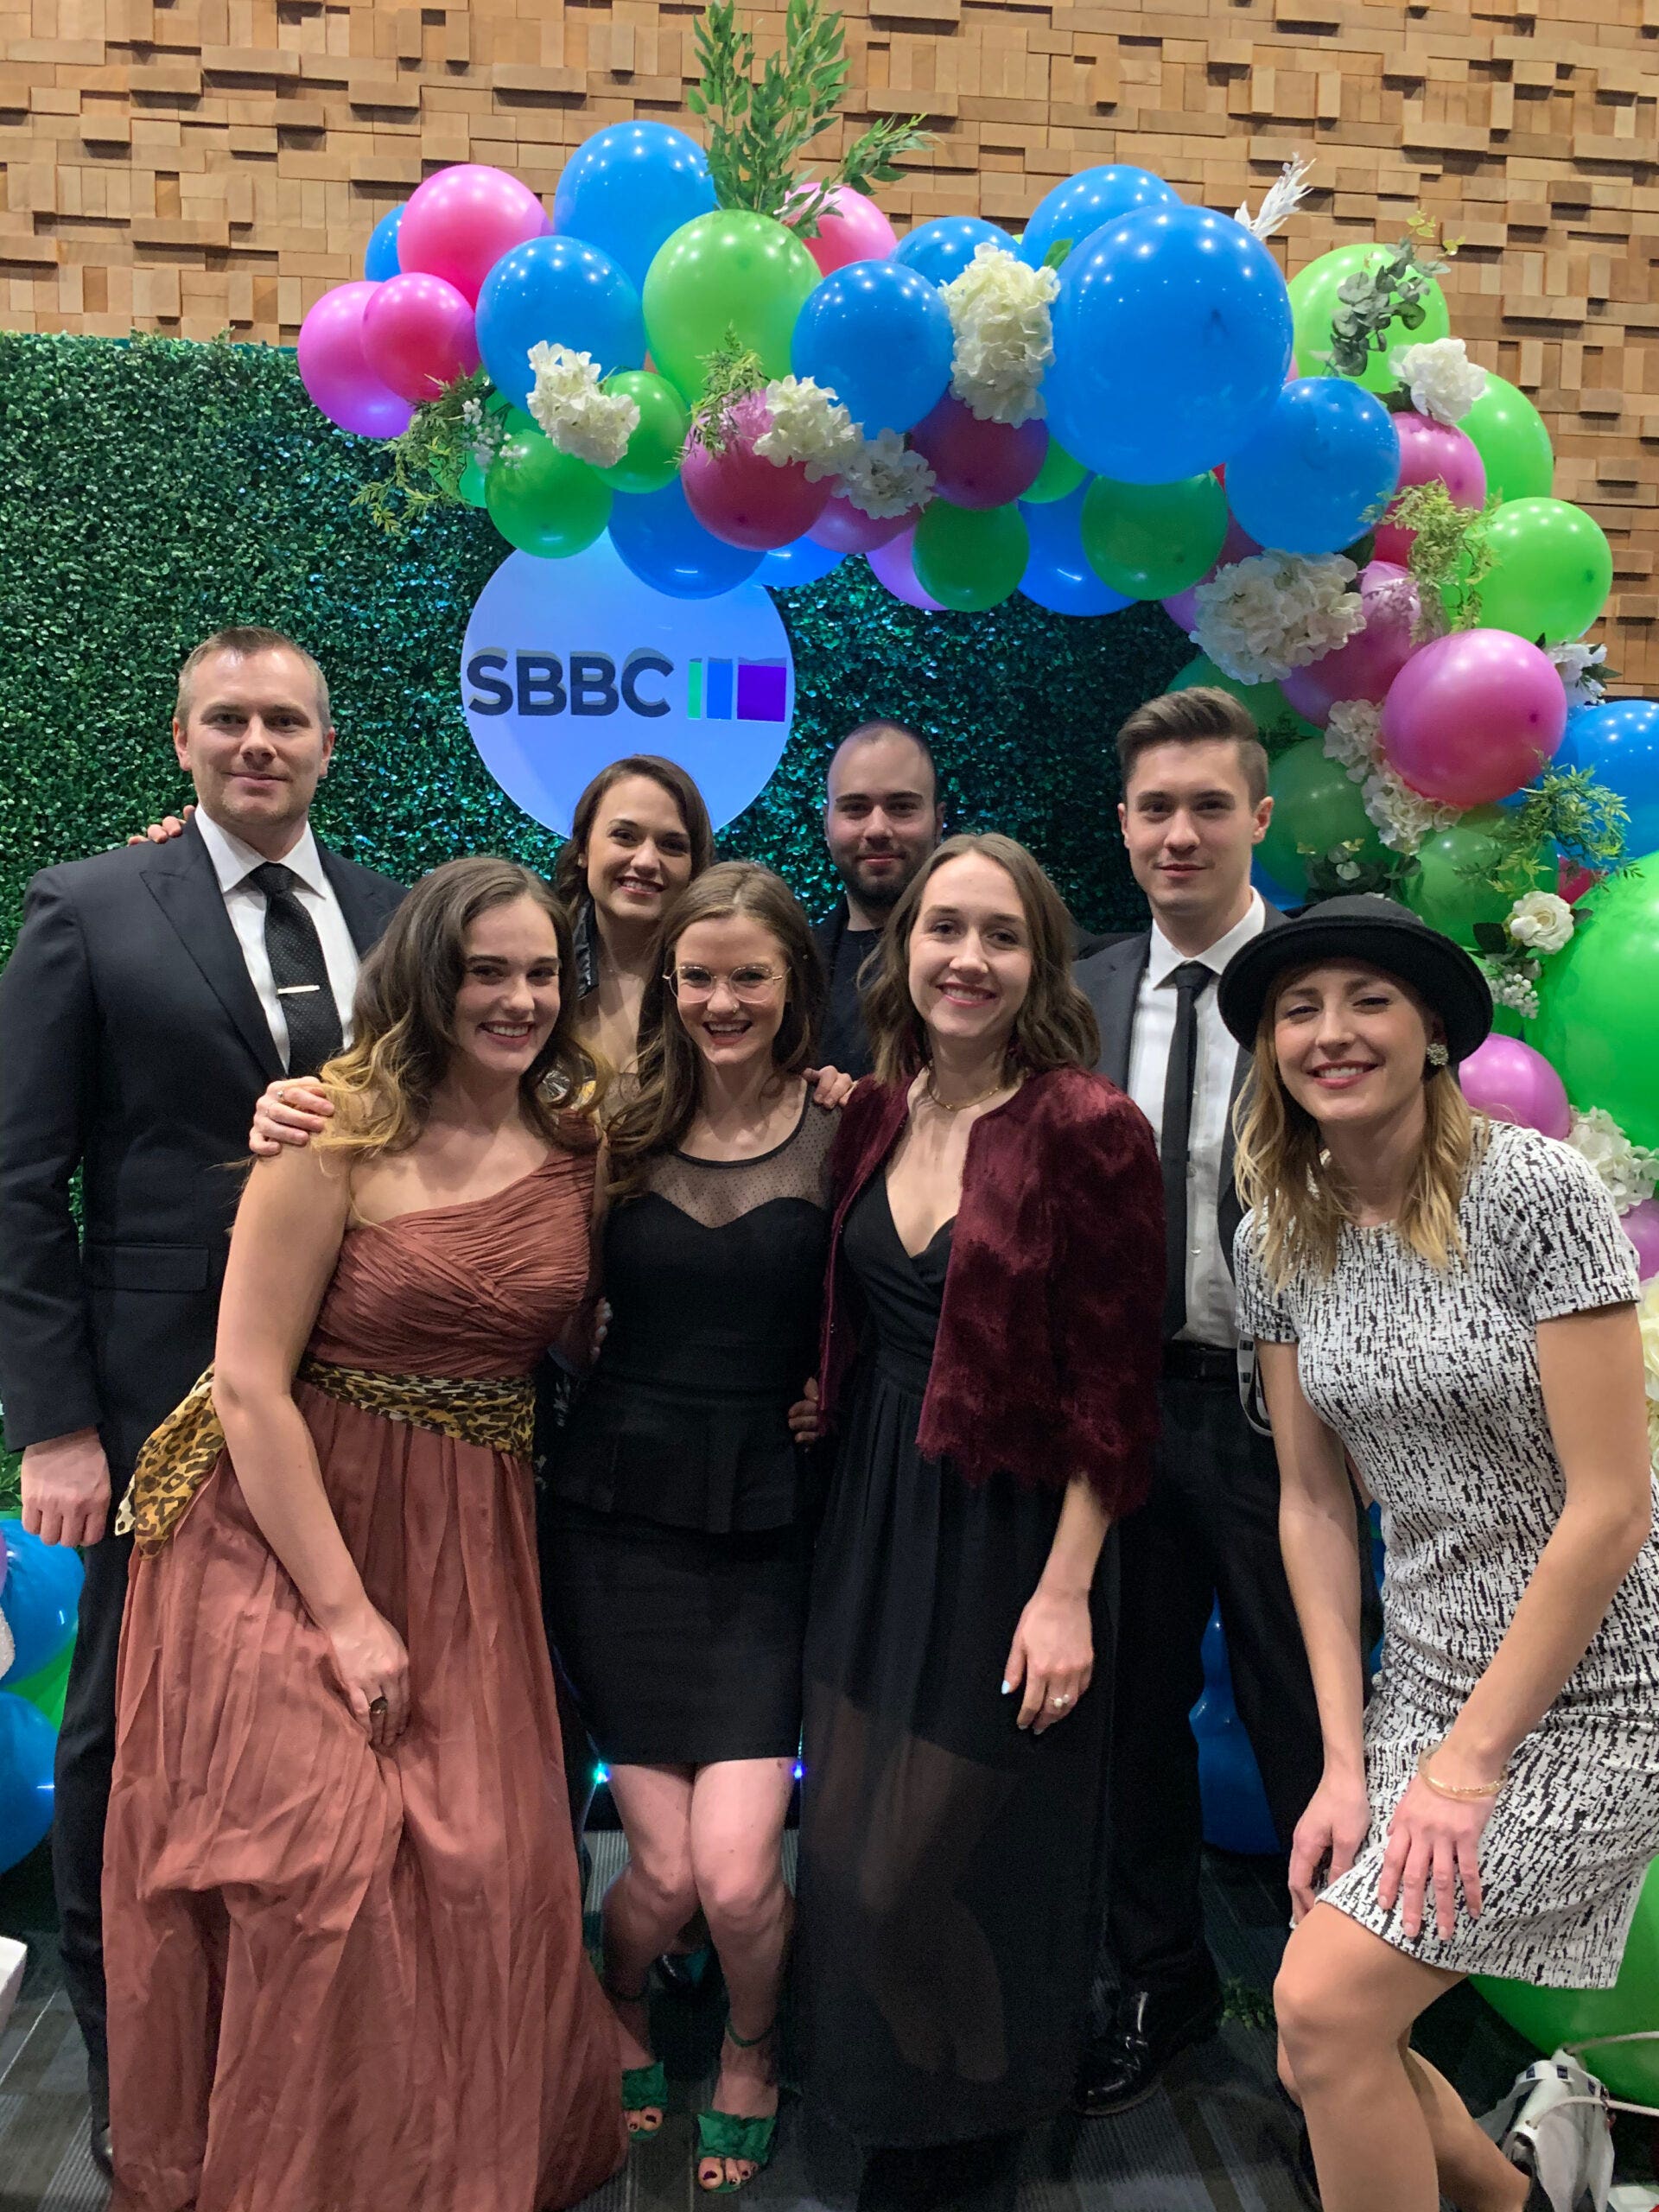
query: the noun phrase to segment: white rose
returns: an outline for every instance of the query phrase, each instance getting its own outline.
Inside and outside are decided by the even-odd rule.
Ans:
[[[1390,362],[1397,378],[1408,388],[1414,408],[1420,413],[1449,424],[1456,424],[1484,393],[1488,372],[1468,361],[1463,340],[1448,338],[1419,344],[1396,351]]]
[[[1544,954],[1561,950],[1570,941],[1574,931],[1573,911],[1567,902],[1554,893],[1534,891],[1516,900],[1505,925],[1514,943]]]

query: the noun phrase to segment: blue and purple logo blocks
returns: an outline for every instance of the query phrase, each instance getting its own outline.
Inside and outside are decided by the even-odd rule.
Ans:
[[[690,660],[687,675],[687,715],[690,719],[772,722],[787,721],[787,664],[782,660],[750,660],[699,657]]]

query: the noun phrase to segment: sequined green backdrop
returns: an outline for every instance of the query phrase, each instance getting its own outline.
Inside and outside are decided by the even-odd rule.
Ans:
[[[557,842],[499,792],[474,752],[458,703],[458,651],[473,599],[506,550],[482,514],[446,510],[391,542],[352,503],[352,492],[385,461],[375,446],[332,430],[303,396],[290,352],[161,340],[119,341],[0,335],[0,950],[10,943],[28,876],[38,867],[102,849],[188,794],[167,742],[175,672],[190,646],[221,624],[258,621],[290,631],[327,670],[342,745],[316,812],[325,838],[406,881],[457,851],[497,849],[545,868]],[[922,614],[897,603],[855,559],[821,583],[780,595],[797,660],[798,721],[773,782],[721,842],[779,868],[816,912],[832,895],[818,828],[823,764],[838,734],[873,712],[892,713],[923,727],[938,750],[952,824],[1007,830],[1041,855],[1079,919],[1096,928],[1131,925],[1143,912],[1116,831],[1110,734],[1132,704],[1162,689],[1192,650],[1155,606],[1096,620],[1053,617],[1020,598],[986,615]]]

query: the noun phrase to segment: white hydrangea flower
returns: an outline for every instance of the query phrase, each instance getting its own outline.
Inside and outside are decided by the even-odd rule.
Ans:
[[[1656,1277],[1647,1287],[1637,1309],[1643,1346],[1649,1439],[1656,1467],[1659,1467],[1659,1277]]]
[[[1573,1112],[1567,1142],[1593,1166],[1621,1215],[1653,1195],[1656,1180],[1659,1180],[1659,1154],[1635,1146],[1609,1113],[1598,1107]]]
[[[855,508],[874,519],[892,518],[925,504],[932,494],[937,480],[925,456],[906,447],[899,433],[884,429],[874,439],[861,439],[854,453],[842,466],[838,488]]]
[[[1408,388],[1415,411],[1447,424],[1456,424],[1482,396],[1487,385],[1487,372],[1468,360],[1463,340],[1450,338],[1419,343],[1394,353],[1390,364],[1399,381]]]
[[[1365,810],[1386,845],[1408,856],[1416,853],[1425,838],[1458,819],[1459,810],[1430,800],[1408,785],[1382,755],[1380,707],[1362,700],[1338,702],[1331,711],[1323,747],[1326,755],[1344,767],[1351,780],[1360,785]]]
[[[763,394],[771,419],[770,428],[754,440],[754,451],[779,466],[804,463],[807,480],[812,483],[839,475],[862,441],[846,409],[833,394],[810,378],[798,378],[791,375],[767,384]]]
[[[1578,641],[1546,645],[1543,650],[1560,672],[1569,706],[1599,703],[1605,696],[1605,687],[1594,672],[1605,665],[1606,647]]]
[[[480,472],[487,472],[500,443],[500,429],[505,419],[500,414],[487,414],[481,400],[474,396],[464,400],[462,407],[463,426],[469,442],[472,461]]]
[[[1058,274],[1051,268],[1033,269],[991,240],[980,243],[969,265],[940,290],[950,318],[955,340],[950,390],[978,419],[1017,426],[1046,412],[1039,388],[1044,370],[1053,356],[1051,306],[1058,291]]]
[[[1331,709],[1323,748],[1326,755],[1347,769],[1353,780],[1362,781],[1380,757],[1381,708],[1370,701],[1361,700],[1337,702]]]
[[[1357,572],[1353,563],[1339,554],[1307,557],[1269,550],[1226,566],[1193,591],[1198,617],[1193,642],[1224,672],[1246,683],[1277,681],[1296,668],[1310,664],[1344,643],[1364,626],[1367,616],[1359,594],[1347,589]]]
[[[1574,931],[1575,919],[1572,906],[1554,893],[1535,889],[1516,900],[1504,925],[1512,941],[1529,950],[1546,954],[1559,951],[1569,942]]]
[[[637,403],[623,395],[605,393],[601,388],[601,371],[588,353],[539,340],[529,349],[528,359],[536,380],[527,404],[530,414],[556,449],[604,468],[615,466],[621,459],[641,416]]]

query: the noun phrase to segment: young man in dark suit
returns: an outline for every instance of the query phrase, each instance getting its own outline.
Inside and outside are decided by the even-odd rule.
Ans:
[[[197,810],[181,836],[41,870],[29,884],[21,931],[0,985],[0,1385],[8,1445],[21,1451],[24,1525],[48,1542],[82,1546],[86,1577],[58,1750],[53,1852],[67,1985],[88,2050],[94,2156],[108,2171],[107,2075],[100,1898],[103,1834],[113,1755],[116,1658],[131,1540],[112,1532],[116,1511],[142,1443],[212,1360],[219,1290],[253,1103],[268,1079],[317,1069],[347,1038],[358,966],[402,896],[401,887],[317,845],[308,811],[335,744],[325,679],[313,658],[277,632],[239,627],[218,632],[194,652],[181,671],[173,736],[177,759],[195,785]],[[82,1173],[82,1228],[78,1233],[69,1192]]]
[[[1275,1826],[1285,1847],[1321,1773],[1321,1738],[1313,1688],[1277,1539],[1278,1474],[1270,1439],[1251,1428],[1241,1405],[1230,1260],[1241,1210],[1234,1184],[1231,1111],[1249,1065],[1219,1019],[1214,982],[1237,948],[1283,918],[1251,888],[1251,860],[1271,817],[1267,756],[1249,713],[1225,691],[1199,687],[1151,700],[1129,717],[1117,736],[1123,797],[1119,813],[1133,869],[1152,906],[1153,926],[1078,963],[1076,978],[1094,1005],[1103,1041],[1099,1071],[1131,1093],[1158,1135],[1164,1175],[1169,1263],[1164,1324],[1162,1438],[1150,1500],[1120,1530],[1122,1591],[1110,1781],[1107,1942],[1122,1987],[1111,2030],[1093,2046],[1077,2085],[1078,2109],[1091,2115],[1125,2111],[1150,2093],[1173,2054],[1215,2031],[1220,2014],[1220,1980],[1205,1940],[1199,1897],[1202,1830],[1197,1748],[1186,1718],[1203,1686],[1200,1646],[1213,1603],[1219,1599],[1239,1714],[1256,1752]]]

